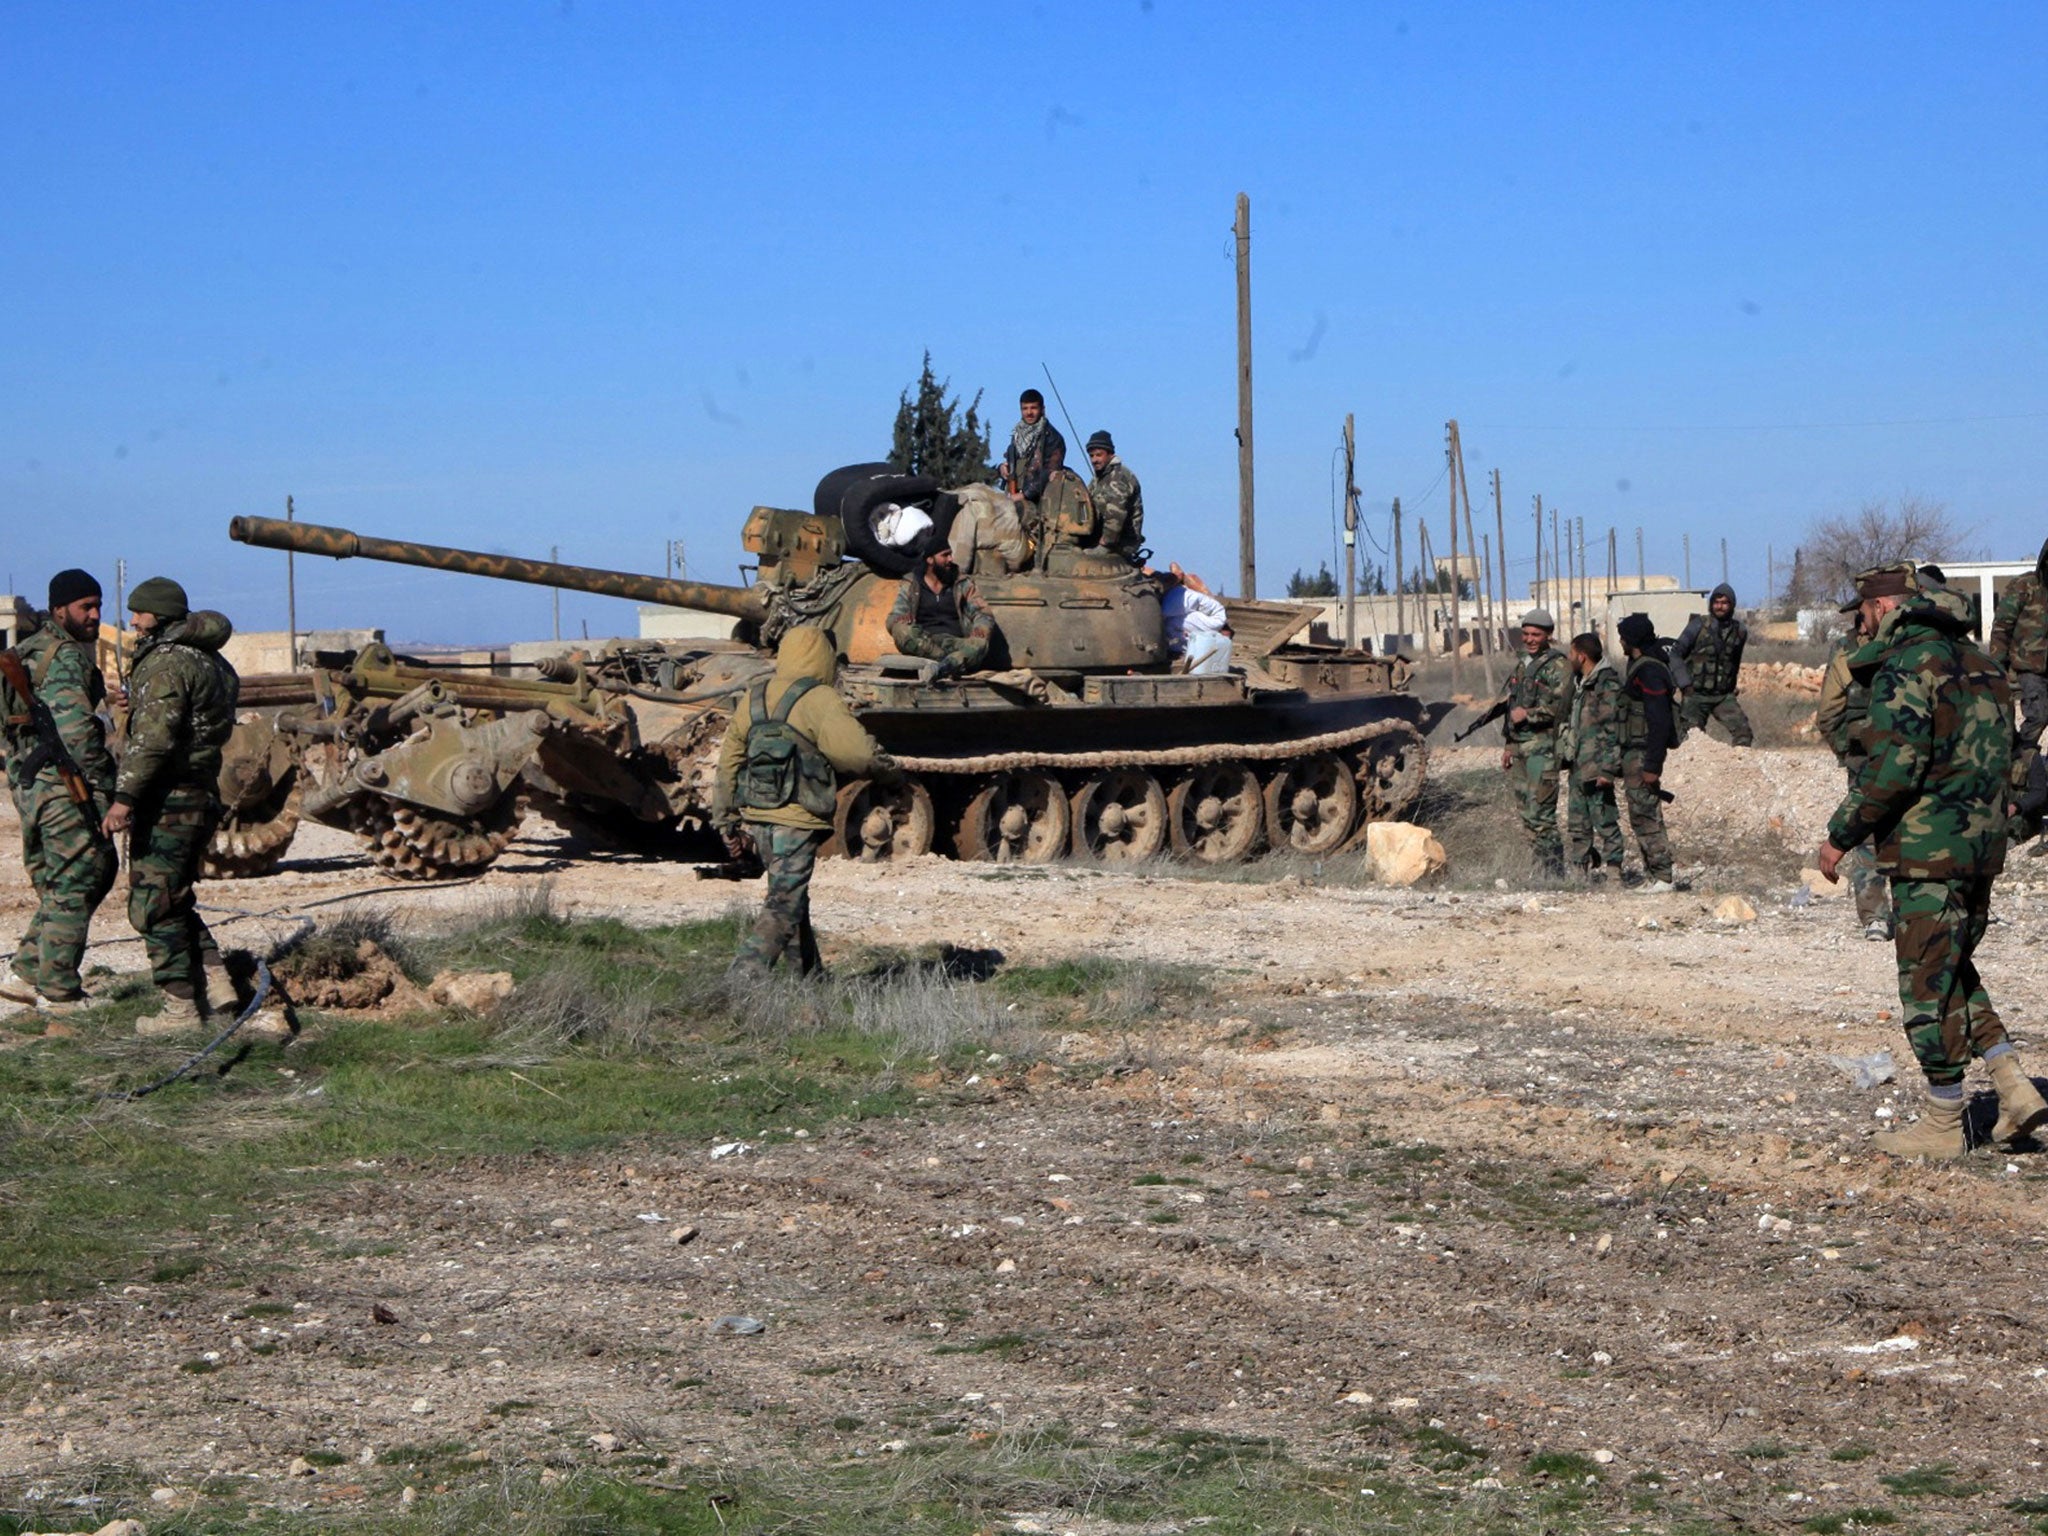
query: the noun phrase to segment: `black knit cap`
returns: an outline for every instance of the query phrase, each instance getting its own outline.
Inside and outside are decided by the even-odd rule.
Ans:
[[[1113,455],[1117,452],[1111,434],[1105,430],[1098,430],[1089,437],[1085,445],[1086,451],[1091,452],[1100,449]]]
[[[1632,613],[1622,617],[1617,626],[1617,633],[1624,645],[1639,650],[1646,650],[1656,637],[1654,623],[1645,613]]]
[[[56,573],[50,580],[48,592],[48,608],[53,611],[90,597],[102,597],[102,588],[94,577],[82,569],[70,568]]]

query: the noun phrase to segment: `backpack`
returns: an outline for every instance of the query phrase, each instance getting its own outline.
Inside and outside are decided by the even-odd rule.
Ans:
[[[750,723],[745,744],[745,760],[739,776],[739,799],[743,810],[760,811],[778,810],[794,804],[816,817],[830,821],[836,809],[836,778],[830,764],[812,740],[789,723],[788,716],[798,701],[818,684],[815,678],[800,678],[791,683],[772,714],[766,705],[767,678],[754,682],[750,694]]]

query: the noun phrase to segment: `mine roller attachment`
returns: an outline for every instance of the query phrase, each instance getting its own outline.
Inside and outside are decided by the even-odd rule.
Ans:
[[[1268,778],[1263,796],[1270,842],[1275,849],[1319,857],[1343,848],[1354,829],[1362,796],[1355,772],[1338,754],[1323,752],[1279,766]]]
[[[845,856],[865,862],[885,862],[914,858],[932,850],[935,819],[930,794],[919,780],[907,776],[898,783],[884,787],[864,778],[849,781],[838,790],[833,835],[821,851],[827,856]]]
[[[201,876],[210,879],[252,878],[270,873],[281,862],[295,836],[301,817],[302,790],[300,769],[287,742],[279,734],[272,719],[252,711],[241,715],[223,752],[217,790],[224,812],[201,859]]]
[[[1264,798],[1256,774],[1243,763],[1234,761],[1198,766],[1177,782],[1168,796],[1166,810],[1172,850],[1176,857],[1200,863],[1218,864],[1242,861],[1257,851],[1265,832]]]
[[[1064,856],[1069,849],[1071,834],[1071,804],[1057,777],[1046,771],[1016,770],[977,784],[961,812],[955,838],[955,851],[961,859],[997,862],[1044,863]]]
[[[378,800],[359,802],[354,811],[355,828],[374,863],[401,879],[426,880],[458,878],[478,873],[493,863],[518,834],[527,812],[525,797],[511,794],[477,817],[456,819],[408,805]]]
[[[1079,856],[1110,862],[1131,862],[1164,852],[1168,838],[1167,797],[1157,778],[1138,768],[1114,768],[1089,776],[1080,786],[1073,800],[1073,851]]]

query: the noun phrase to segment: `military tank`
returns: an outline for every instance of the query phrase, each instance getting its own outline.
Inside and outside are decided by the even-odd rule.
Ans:
[[[638,848],[655,835],[706,829],[717,747],[736,695],[770,669],[779,636],[798,624],[826,628],[843,660],[838,685],[854,712],[906,770],[904,782],[886,788],[861,778],[841,785],[829,853],[879,862],[937,851],[975,860],[1041,862],[1069,855],[1115,863],[1167,854],[1207,864],[1247,859],[1267,845],[1321,856],[1353,845],[1370,821],[1403,815],[1420,793],[1427,758],[1404,660],[1300,641],[1311,615],[1296,606],[1227,601],[1240,668],[1219,677],[1175,674],[1167,650],[1159,581],[1119,557],[1089,548],[1053,546],[1015,574],[978,570],[974,579],[999,628],[986,670],[932,683],[919,662],[896,654],[885,627],[902,576],[923,552],[880,545],[871,520],[877,507],[915,504],[931,512],[925,546],[947,536],[954,494],[880,466],[851,466],[822,480],[811,512],[755,506],[741,531],[757,579],[732,586],[580,567],[360,535],[342,528],[243,516],[230,523],[236,541],[306,554],[372,559],[709,611],[735,621],[731,640],[684,645],[644,643],[556,659],[544,678],[604,701],[616,723],[610,744],[582,760],[583,782],[557,804],[603,818],[621,847]],[[356,752],[334,788],[306,798],[306,815],[331,818],[340,803],[436,817],[446,840],[498,838],[508,802],[550,777],[546,766],[507,774],[494,751],[463,749],[460,731],[432,751],[428,731],[378,753]],[[464,775],[407,771],[391,754],[471,760]],[[654,791],[621,819],[617,791],[634,783]],[[468,723],[504,734],[510,714]],[[618,771],[599,784],[605,754]]]

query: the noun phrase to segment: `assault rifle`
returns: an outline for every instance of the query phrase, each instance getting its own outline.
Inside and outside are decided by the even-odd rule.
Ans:
[[[1510,698],[1504,695],[1495,701],[1476,719],[1462,731],[1454,733],[1453,743],[1461,742],[1495,720],[1505,716],[1510,706]]]
[[[37,695],[17,650],[0,651],[0,678],[4,678],[28,710],[28,714],[8,716],[9,725],[30,724],[38,742],[19,764],[24,783],[31,782],[44,766],[53,766],[72,801],[84,810],[87,823],[97,834],[98,818],[94,813],[92,790],[63,740],[56,722],[46,703]]]

